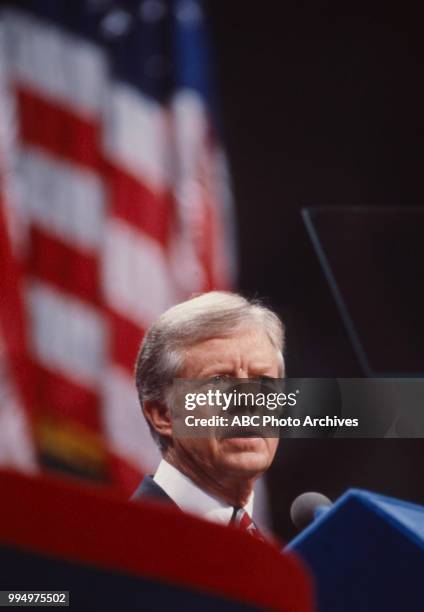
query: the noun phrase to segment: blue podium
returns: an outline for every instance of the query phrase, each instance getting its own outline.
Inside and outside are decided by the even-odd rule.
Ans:
[[[422,612],[424,608],[424,507],[364,491],[351,489],[293,540],[286,549],[295,551],[309,567],[314,578],[317,598],[317,612]]]

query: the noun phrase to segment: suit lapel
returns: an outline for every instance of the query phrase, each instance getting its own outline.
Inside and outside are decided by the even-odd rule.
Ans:
[[[170,504],[175,507],[179,507],[175,503],[159,485],[154,481],[152,476],[145,476],[137,489],[131,498],[131,500],[148,499],[156,500],[165,503]]]

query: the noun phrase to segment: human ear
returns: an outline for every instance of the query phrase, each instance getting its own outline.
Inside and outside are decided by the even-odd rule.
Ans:
[[[143,411],[146,419],[159,436],[170,438],[172,438],[172,424],[170,411],[163,403],[152,401],[144,401]]]

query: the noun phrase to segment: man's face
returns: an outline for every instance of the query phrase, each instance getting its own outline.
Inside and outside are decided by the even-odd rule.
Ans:
[[[265,376],[276,378],[284,375],[281,369],[281,359],[265,333],[259,329],[251,329],[236,332],[233,336],[209,339],[194,345],[184,352],[184,368],[180,375],[183,379],[209,379],[216,376],[221,376],[233,379],[254,378]],[[214,479],[219,479],[220,475],[250,478],[258,476],[268,468],[272,462],[278,445],[278,438],[219,438],[215,437],[205,438],[195,438],[174,439],[175,454],[185,461],[189,461],[201,473]]]

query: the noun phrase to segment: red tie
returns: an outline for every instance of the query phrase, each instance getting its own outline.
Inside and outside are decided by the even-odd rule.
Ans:
[[[241,530],[245,531],[254,537],[262,541],[265,541],[263,536],[258,528],[247,512],[242,508],[236,508],[235,506],[233,513],[230,523],[235,525],[241,529]]]

